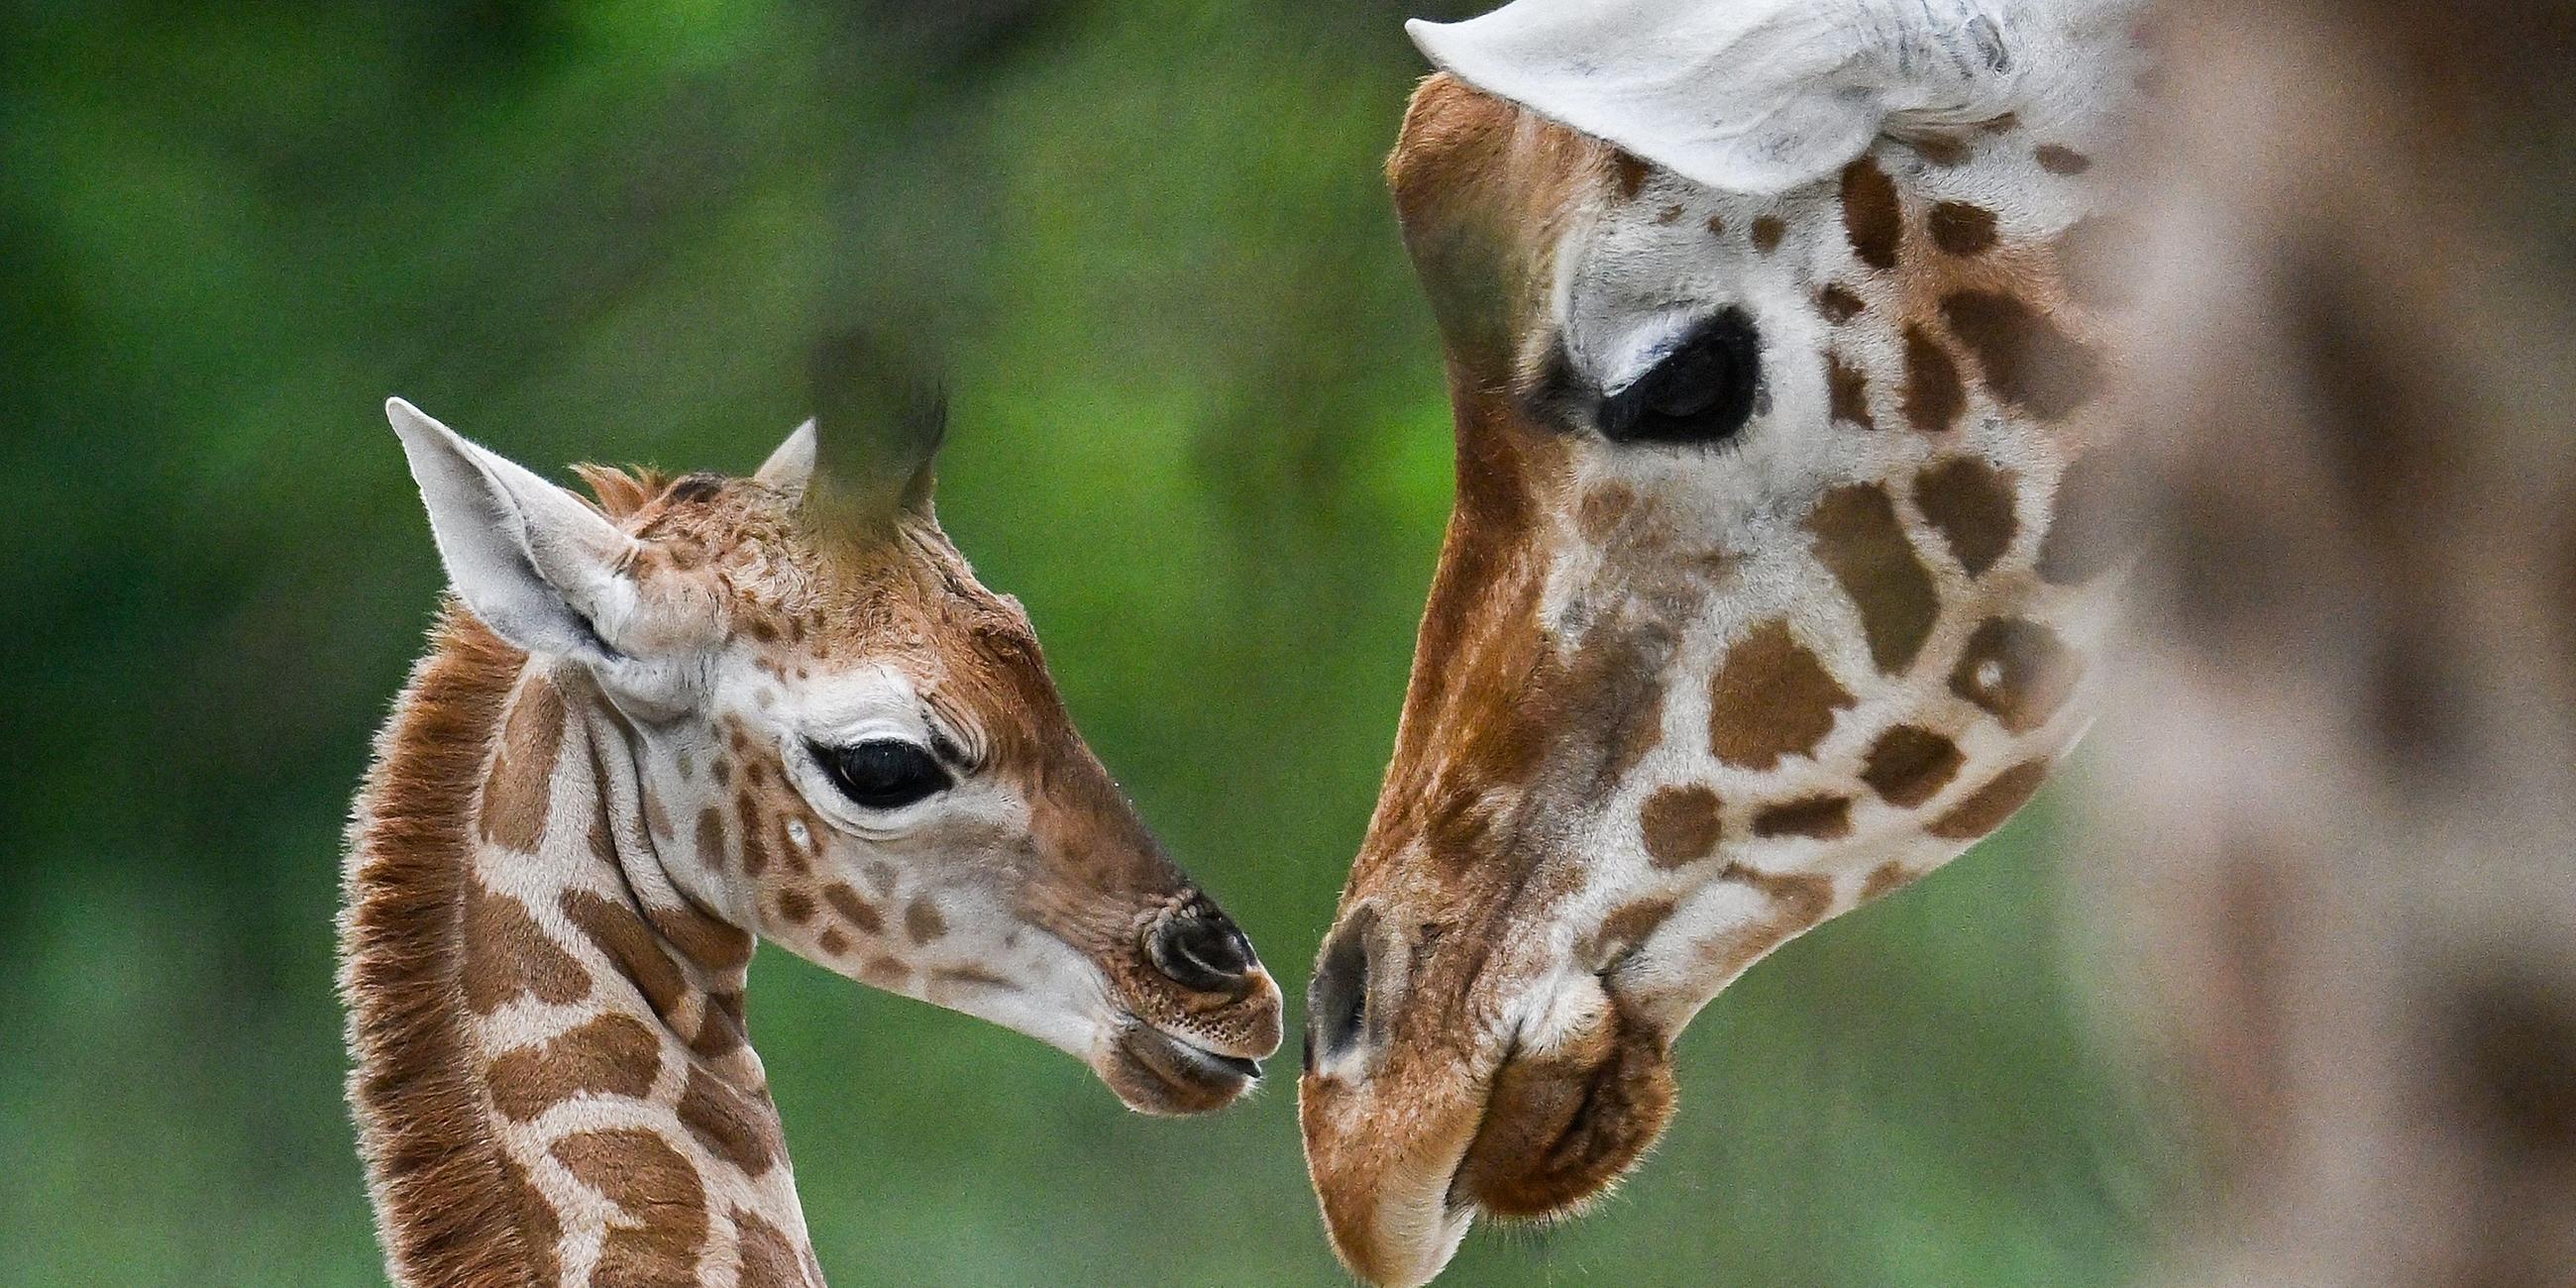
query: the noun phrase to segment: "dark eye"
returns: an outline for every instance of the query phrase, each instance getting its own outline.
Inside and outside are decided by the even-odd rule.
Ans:
[[[1602,434],[1613,442],[1712,443],[1729,438],[1742,429],[1751,416],[1759,373],[1758,335],[1748,315],[1732,307],[1699,324],[1661,362],[1621,390],[1604,398],[1597,417]]]
[[[844,747],[813,747],[814,754],[839,789],[853,802],[869,809],[890,810],[915,802],[951,786],[950,775],[930,752],[917,744],[897,739],[875,739]]]

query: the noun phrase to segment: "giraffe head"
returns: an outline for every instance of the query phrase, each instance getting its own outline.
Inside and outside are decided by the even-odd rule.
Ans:
[[[2094,236],[2086,158],[2125,66],[2125,26],[2105,14],[2041,17],[2001,5],[1792,0],[1525,0],[1482,19],[1413,31],[1441,69],[1416,93],[1388,170],[1405,239],[1442,329],[1457,430],[1457,495],[1386,784],[1313,978],[1300,1106],[1310,1168],[1336,1249],[1364,1279],[1412,1285],[1438,1273],[1475,1217],[1566,1212],[1616,1180],[1657,1136],[1675,1107],[1670,1044],[1720,988],[1790,938],[1953,857],[2024,803],[2082,728],[2107,561],[2090,510],[2107,423],[2095,406],[2111,336],[2070,254]]]
[[[684,947],[697,960],[740,966],[757,934],[842,975],[1016,1028],[1084,1059],[1129,1106],[1185,1114],[1223,1106],[1249,1086],[1280,1037],[1280,993],[1237,928],[1166,856],[1070,723],[1020,604],[979,584],[931,513],[931,456],[941,432],[937,399],[882,381],[877,405],[797,429],[752,478],[692,474],[668,483],[587,467],[597,506],[458,436],[398,399],[389,404],[458,597],[497,634],[551,664],[531,728],[553,729],[566,703],[594,705],[615,728],[620,765],[602,773],[611,837],[593,833],[594,849],[651,853],[645,904],[695,907],[716,931]],[[533,850],[553,802],[525,788],[517,718],[504,730],[481,825],[517,850]]]

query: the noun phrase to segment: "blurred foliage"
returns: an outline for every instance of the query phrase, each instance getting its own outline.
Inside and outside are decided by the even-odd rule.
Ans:
[[[535,4],[0,5],[0,390],[17,499],[0,541],[18,626],[0,634],[8,876],[0,892],[1,1283],[341,1284],[380,1276],[345,1110],[330,947],[341,824],[370,736],[417,648],[441,578],[380,402],[395,391],[530,464],[593,458],[747,470],[802,413],[801,359],[812,336],[863,319],[938,327],[955,355],[956,430],[943,464],[942,516],[987,579],[1028,602],[1079,721],[1183,859],[1231,908],[1296,992],[1373,800],[1448,499],[1448,431],[1435,343],[1396,244],[1377,169],[1419,65],[1386,4],[1218,5],[1201,0]],[[1921,888],[1797,944],[1715,1005],[1682,1043],[1687,1108],[1660,1157],[1597,1215],[1543,1235],[1478,1235],[1455,1282],[2083,1285],[2116,1281],[2135,1252],[2146,1141],[2082,1028],[2033,822]],[[1289,1081],[1221,1118],[1176,1124],[1130,1117],[1075,1064],[1003,1031],[847,984],[770,951],[751,999],[823,1262],[843,1281],[957,1284],[1337,1284],[1300,1164]]]

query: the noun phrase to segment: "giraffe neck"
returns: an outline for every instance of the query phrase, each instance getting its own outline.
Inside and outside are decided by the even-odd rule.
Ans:
[[[580,673],[530,662],[460,613],[451,613],[403,700],[363,795],[352,855],[344,985],[352,1003],[353,1089],[392,1275],[398,1283],[536,1284],[605,1282],[819,1284],[774,1107],[742,1024],[742,987],[752,939],[681,896],[663,868],[625,724]]]

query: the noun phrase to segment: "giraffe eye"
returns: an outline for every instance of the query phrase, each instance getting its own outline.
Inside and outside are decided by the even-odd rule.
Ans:
[[[918,801],[953,785],[949,773],[927,749],[900,739],[873,739],[845,747],[813,747],[814,754],[836,786],[854,803],[873,810],[892,810]]]
[[[1760,369],[1758,335],[1750,319],[1741,309],[1729,308],[1699,324],[1655,366],[1620,390],[1605,397],[1597,414],[1600,431],[1613,442],[1718,443],[1737,434],[1750,419]]]

